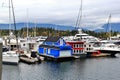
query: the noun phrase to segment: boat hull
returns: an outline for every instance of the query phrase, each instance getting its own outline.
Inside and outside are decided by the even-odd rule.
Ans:
[[[100,50],[101,53],[111,53],[109,54],[114,53],[120,53],[120,51],[116,51],[108,50]]]
[[[18,64],[19,62],[19,57],[18,56],[14,57],[10,56],[3,56],[2,63],[5,64]]]
[[[2,63],[14,64],[18,64],[19,62],[19,55],[15,53],[17,52],[13,51],[6,51],[8,52],[3,52],[2,55]]]

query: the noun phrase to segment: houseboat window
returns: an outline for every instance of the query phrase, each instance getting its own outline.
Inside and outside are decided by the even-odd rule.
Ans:
[[[50,54],[50,49],[48,49],[48,54]]]
[[[60,45],[63,45],[63,39],[60,39]]]
[[[47,51],[46,47],[44,50],[44,53],[48,52]]]

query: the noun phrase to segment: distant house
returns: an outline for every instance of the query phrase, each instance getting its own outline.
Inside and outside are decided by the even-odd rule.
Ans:
[[[43,42],[44,43],[40,45],[39,48],[39,54],[41,55],[48,56],[53,58],[57,58],[70,57],[72,56],[72,47],[69,45],[67,45],[63,38],[59,37],[49,37]]]

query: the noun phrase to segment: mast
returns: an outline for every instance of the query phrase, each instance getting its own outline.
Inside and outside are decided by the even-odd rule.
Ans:
[[[36,37],[36,22],[35,20],[34,29],[34,37]]]
[[[11,1],[9,0],[9,36],[11,33]]]
[[[11,0],[11,5],[13,18],[14,26],[14,30],[15,32],[14,33],[16,38],[16,42],[18,50],[19,50],[18,41],[18,37],[16,27],[16,22],[14,10],[13,1]]]
[[[27,39],[28,41],[29,32],[28,34],[29,30],[28,27],[29,29],[28,20],[29,17],[28,12],[28,8],[27,11]]]
[[[109,38],[111,41],[111,23],[110,25],[111,21],[111,15],[110,13],[108,20],[108,26]]]
[[[81,23],[82,15],[82,5],[83,1],[81,0],[81,5],[80,6],[78,15],[75,27],[77,28],[77,29],[81,27]]]
[[[111,35],[112,37],[111,32],[111,24],[110,22],[109,26],[110,34],[110,41],[111,39]],[[109,17],[110,21],[111,22],[111,21],[111,13]]]

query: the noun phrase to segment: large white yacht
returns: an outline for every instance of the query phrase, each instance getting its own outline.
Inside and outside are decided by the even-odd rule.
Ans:
[[[113,54],[120,53],[120,46],[114,44],[109,42],[105,42],[101,41],[103,42],[97,43],[94,45],[94,50],[98,50],[102,53],[108,53]]]
[[[87,42],[98,42],[99,40],[99,39],[93,36],[91,36],[85,33],[83,33],[81,29],[78,29],[78,31],[79,33],[75,35],[73,39],[75,40],[79,40]]]
[[[19,62],[19,54],[15,52],[17,51],[9,51],[7,48],[3,47],[2,57],[2,61],[3,63],[12,64],[18,64]]]

